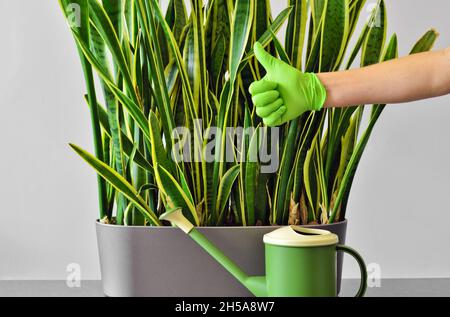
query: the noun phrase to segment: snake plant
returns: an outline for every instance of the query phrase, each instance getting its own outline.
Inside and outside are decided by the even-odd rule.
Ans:
[[[180,207],[188,218],[198,226],[332,223],[344,220],[354,175],[374,127],[386,105],[361,106],[307,113],[277,130],[263,129],[261,121],[255,113],[248,90],[250,84],[264,76],[263,69],[254,58],[252,47],[257,40],[273,54],[301,70],[311,72],[328,72],[355,67],[359,55],[359,66],[365,66],[397,57],[397,38],[394,33],[388,40],[385,1],[379,0],[352,49],[349,45],[366,0],[289,0],[287,8],[273,18],[269,0],[170,0],[164,13],[158,0],[59,0],[78,49],[86,83],[86,100],[91,116],[95,153],[91,154],[76,145],[70,145],[98,174],[100,220],[119,225],[163,225],[158,218],[165,210]],[[266,173],[261,157],[251,160],[250,156],[265,141],[275,149],[274,156],[279,159],[278,170]],[[430,50],[438,34],[430,29],[414,46],[412,53]],[[223,131],[229,127],[255,131],[232,136],[226,133],[217,134],[214,139],[211,132],[215,127]],[[212,161],[204,158],[212,143],[214,147]],[[197,159],[177,160],[175,154],[181,150],[181,156]],[[195,147],[178,147],[190,141],[199,146]],[[187,137],[181,136],[180,127],[189,132]],[[283,24],[287,25],[285,35],[279,32]]]

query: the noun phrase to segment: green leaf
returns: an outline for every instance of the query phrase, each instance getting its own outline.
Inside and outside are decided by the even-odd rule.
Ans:
[[[310,113],[305,123],[297,149],[295,160],[295,164],[292,176],[294,177],[293,187],[292,191],[294,194],[294,199],[297,203],[300,199],[300,195],[302,190],[304,170],[305,166],[304,165],[306,158],[307,152],[310,148],[316,134],[319,128],[322,123],[322,117],[324,116],[319,116],[314,113]]]
[[[125,165],[123,156],[122,143],[120,129],[118,110],[118,104],[116,98],[107,85],[104,80],[101,80],[101,84],[103,91],[105,102],[107,106],[107,110],[111,136],[112,140],[112,146],[115,162],[116,169],[120,175],[125,176],[124,171],[124,167]],[[91,35],[92,51],[107,72],[110,73],[109,61],[107,56],[104,42],[97,30],[93,27],[90,28]],[[118,200],[118,204],[116,212],[116,222],[119,226],[123,224],[123,210],[126,204],[124,200],[123,196],[119,195]]]
[[[226,55],[226,49],[227,45],[226,44],[225,39],[222,35],[216,43],[213,49],[212,59],[211,66],[211,73],[212,81],[215,93],[218,94],[219,92],[219,87],[222,83],[221,80],[222,70]]]
[[[338,68],[347,43],[347,41],[349,30],[349,0],[327,0],[326,3],[325,15],[321,32],[321,50],[319,66],[321,71],[331,71]]]
[[[298,69],[302,70],[302,60],[303,50],[305,38],[306,28],[306,24],[308,15],[307,0],[289,0],[289,5],[293,8],[290,14],[287,27],[285,43],[286,43],[286,51],[289,57],[293,64],[292,65]]]
[[[269,27],[271,16],[270,0],[255,0],[255,10],[253,28],[253,35],[255,39],[260,38]]]
[[[343,136],[349,127],[351,118],[355,111],[356,111],[357,107],[350,107],[343,109],[335,109],[329,110],[328,114],[330,122],[328,127],[327,140],[327,144],[325,158],[325,165],[324,178],[327,184],[328,188],[327,194],[331,196],[332,186],[334,182],[333,176],[334,178],[334,173],[338,168],[339,163],[336,159],[341,144],[341,140]]]
[[[318,207],[316,201],[318,197],[318,192],[321,188],[317,188],[321,185],[320,179],[318,179],[317,168],[316,168],[314,159],[317,157],[317,149],[320,145],[319,146],[319,141],[322,131],[322,127],[324,122],[325,116],[325,112],[322,112],[315,120],[320,120],[317,129],[311,131],[313,137],[311,141],[311,148],[307,151],[304,163],[303,170],[304,188],[307,195],[308,201],[311,208],[314,212]],[[314,213],[313,218],[316,219],[316,215]]]
[[[189,200],[192,204],[194,204],[194,200],[190,191],[188,182],[187,181],[185,176],[181,170],[178,171],[178,172],[180,176],[180,183],[182,188],[184,192],[187,196]]]
[[[97,72],[107,85],[109,89],[121,103],[129,112],[146,136],[149,139],[149,132],[148,123],[146,118],[139,106],[131,99],[120,90],[114,83],[107,71],[92,53],[89,49],[85,42],[77,35],[79,34],[74,33],[75,38],[79,46],[88,60],[91,64],[97,71]]]
[[[174,36],[169,26],[165,20],[160,9],[158,4],[156,0],[151,0],[154,10],[155,15],[160,24],[160,26],[164,32],[175,61],[179,70],[182,83],[183,90],[186,97],[187,108],[189,115],[193,118],[197,118],[196,107],[194,100],[194,96],[191,88],[188,74],[181,54],[180,49]]]
[[[427,31],[421,38],[414,46],[410,54],[414,54],[428,51],[432,49],[434,45],[435,42],[439,36],[439,33],[434,29],[430,29],[432,30]]]
[[[106,134],[111,138],[111,131],[108,119],[108,115],[104,108],[99,105],[98,109],[99,115],[99,120]],[[153,174],[153,167],[139,150],[137,150],[134,157],[134,162],[149,172]],[[122,147],[123,153],[130,157],[133,150],[134,144],[133,146],[133,141],[129,139],[127,135],[125,135],[121,130]]]
[[[207,62],[211,80],[217,96],[218,97],[223,87],[223,76],[228,69],[227,64],[229,51],[230,39],[230,20],[231,20],[229,12],[232,8],[228,7],[228,0],[216,0],[212,1],[209,1],[209,6],[207,10],[207,16],[205,29]],[[219,76],[221,76],[221,80],[213,80]],[[221,65],[217,64],[219,59],[220,61]]]
[[[168,197],[166,209],[178,207],[182,208],[187,214],[188,219],[193,222],[197,226],[201,225],[200,224],[196,209],[189,197],[170,172],[160,165],[155,163],[156,178],[158,186],[161,192],[167,197]]]
[[[212,179],[213,177],[211,196],[211,201],[216,201],[218,186],[223,174],[223,163],[225,151],[226,141],[226,134],[223,132],[221,136],[216,137],[215,152],[215,156],[213,172]],[[228,96],[230,92],[230,82],[228,81],[225,85],[222,92],[220,99],[219,106],[219,111],[217,121],[217,127],[226,127],[227,106],[227,102]],[[217,210],[213,210],[211,214],[211,219],[214,223],[217,219],[218,215]]]
[[[184,27],[186,26],[188,17],[187,16],[186,6],[185,5],[184,0],[171,0],[168,8],[168,12],[166,15],[166,20],[168,24],[173,31],[174,37],[179,44]]]
[[[350,69],[353,64],[353,63],[361,49],[362,45],[365,43],[369,30],[368,24],[367,22],[364,26],[359,38],[353,49],[346,66],[347,71],[349,69]]]
[[[272,34],[277,34],[285,22],[292,10],[291,6],[281,11],[280,13],[275,19],[269,27],[264,33],[257,41],[264,47],[266,47],[271,41],[273,39]],[[242,62],[240,69],[242,69],[244,64],[250,59],[254,57],[254,53],[253,49],[249,50],[243,59]]]
[[[168,26],[163,16],[159,6],[155,1],[149,1],[137,0],[136,3],[137,10],[142,29],[143,37],[143,44],[147,52],[146,58],[149,63],[151,80],[152,80],[154,89],[156,92],[155,96],[157,101],[157,106],[162,118],[162,126],[166,139],[167,148],[170,150],[172,147],[172,138],[170,137],[175,126],[170,104],[170,98],[166,84],[165,75],[164,73],[165,67],[162,56],[161,49],[159,45],[156,21],[156,11],[166,26]],[[166,33],[164,27],[162,30],[165,35]]]
[[[71,144],[70,145],[75,151],[79,155],[90,165],[95,169],[97,173],[107,181],[118,191],[128,198],[143,214],[153,225],[157,226],[161,225],[156,215],[148,206],[143,199],[132,185],[127,182],[124,178],[113,169],[90,154],[81,148],[75,145]]]
[[[310,148],[312,149],[308,150],[305,159],[303,169],[304,176],[303,174],[304,186],[305,190],[308,200],[309,205],[313,208],[314,204],[315,205],[312,193],[312,189],[313,187],[311,181],[311,172],[313,161],[314,148]]]
[[[379,0],[373,12],[368,25],[368,33],[362,48],[361,67],[366,66],[378,63],[382,55],[384,45],[386,38],[387,20],[386,14],[386,10],[384,0]]]
[[[242,0],[236,0],[235,8],[231,28],[231,41],[230,54],[229,67],[231,87],[234,87],[235,80],[236,80],[240,64],[243,57],[249,36],[253,19],[254,9],[254,1]]]
[[[216,210],[220,214],[218,224],[222,223],[224,215],[225,207],[226,209],[228,203],[232,188],[240,172],[240,165],[235,165],[226,172],[221,180],[219,187],[216,206]]]
[[[256,222],[255,215],[255,205],[256,203],[255,198],[255,194],[257,186],[258,166],[259,168],[258,159],[258,153],[259,139],[258,126],[255,131],[251,137],[247,152],[245,174],[245,186],[244,184],[245,196],[246,212],[249,226],[254,226]]]
[[[124,6],[123,0],[102,0],[103,7],[108,15],[116,33],[120,38],[120,36],[122,32],[122,18]]]
[[[114,60],[123,77],[126,86],[134,103],[139,104],[138,99],[136,94],[134,88],[129,67],[123,51],[121,47],[120,41],[113,24],[104,8],[95,0],[88,0],[90,9],[92,13],[91,18],[100,35],[109,49]]]
[[[124,164],[121,152],[122,148],[121,136],[119,132],[118,111],[118,106],[116,98],[107,85],[104,80],[101,80],[101,84],[103,91],[106,107],[107,105],[107,117],[110,127],[110,136],[112,137],[114,154],[117,159],[117,169],[119,174],[123,175],[123,168]],[[90,28],[91,36],[91,43],[92,51],[98,62],[111,80],[112,82],[112,78],[110,67],[104,42],[97,30],[94,27]]]
[[[315,37],[319,32],[326,12],[326,8],[327,2],[330,0],[310,0],[311,14],[311,20],[313,24],[313,33]]]
[[[149,122],[150,130],[150,138],[152,159],[154,166],[157,164],[169,171],[173,175],[177,175],[176,170],[175,164],[171,159],[164,146],[162,138],[161,139],[160,124],[153,110],[150,114]]]
[[[237,156],[239,155],[238,159],[240,163],[240,178],[238,184],[240,199],[239,198],[241,216],[242,222],[244,226],[252,225],[249,218],[252,217],[254,221],[254,202],[247,202],[247,189],[248,191],[246,175],[247,177],[247,169],[248,163],[247,158],[247,154],[249,154],[249,141],[250,137],[247,133],[255,133],[251,129],[251,117],[250,112],[247,105],[244,110],[245,111],[242,137],[241,138],[240,151]],[[249,187],[251,181],[249,179]],[[251,199],[253,198],[250,196],[248,197]]]
[[[289,64],[291,64],[291,62],[288,56],[288,55],[283,48],[281,44],[274,33],[272,33],[272,40],[274,44],[276,50],[281,60]]]
[[[350,0],[350,5],[349,3],[350,10],[350,14],[349,12],[350,17],[349,22],[349,34],[348,41],[352,35],[353,34],[358,22],[362,9],[365,5],[366,4],[366,0]]]
[[[90,38],[89,23],[89,8],[87,0],[59,0],[61,8],[68,22],[72,32],[75,38],[79,38],[86,42],[89,49]],[[90,108],[91,123],[92,127],[95,154],[98,159],[103,160],[103,147],[101,130],[98,118],[97,100],[94,80],[92,68],[88,61],[83,54],[79,44],[77,42],[77,46],[84,75]],[[100,176],[97,179],[98,186],[99,204],[100,219],[102,219],[106,216],[110,221],[112,216],[112,211],[109,207],[108,200],[108,196],[106,183]]]
[[[287,193],[287,189],[290,173],[294,164],[296,149],[292,145],[296,143],[296,140],[299,133],[299,118],[290,122],[288,126],[288,133],[283,145],[279,170],[276,180],[275,190],[272,204],[273,208],[273,218],[272,220],[273,224],[282,224],[282,221],[287,212],[285,204],[285,200]]]
[[[193,77],[194,81],[194,97],[199,97],[196,101],[200,108],[201,117],[203,118],[204,122],[209,122],[207,106],[208,88],[207,71],[206,54],[205,50],[206,46],[203,12],[203,0],[191,0],[191,4],[194,9],[191,15],[193,37],[194,55],[193,59],[195,72]]]

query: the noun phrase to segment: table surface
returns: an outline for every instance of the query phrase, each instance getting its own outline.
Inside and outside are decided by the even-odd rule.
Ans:
[[[104,296],[102,290],[101,281],[82,281],[79,288],[69,288],[64,281],[0,281],[0,297],[100,297]],[[367,297],[425,297],[441,296],[450,297],[450,279],[386,279],[381,281],[380,287],[369,287],[366,294]],[[352,296],[359,285],[359,280],[343,280],[341,296]]]

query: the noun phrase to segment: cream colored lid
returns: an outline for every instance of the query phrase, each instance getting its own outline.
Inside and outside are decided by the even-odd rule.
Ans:
[[[338,243],[338,236],[326,230],[308,228],[296,226],[288,226],[273,231],[269,233],[264,235],[264,243],[268,244],[281,246],[302,247],[307,247],[324,246],[336,244]]]

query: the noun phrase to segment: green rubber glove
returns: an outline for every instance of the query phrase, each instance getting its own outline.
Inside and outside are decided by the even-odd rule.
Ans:
[[[306,111],[316,111],[322,109],[326,99],[327,93],[325,88],[315,73],[303,73],[284,62],[272,56],[257,42],[254,46],[255,55],[258,60],[265,69],[267,74],[262,80],[252,83],[249,90],[252,96],[252,100],[256,108],[257,115],[263,118],[263,122],[268,126],[277,126],[285,123],[298,117]]]

